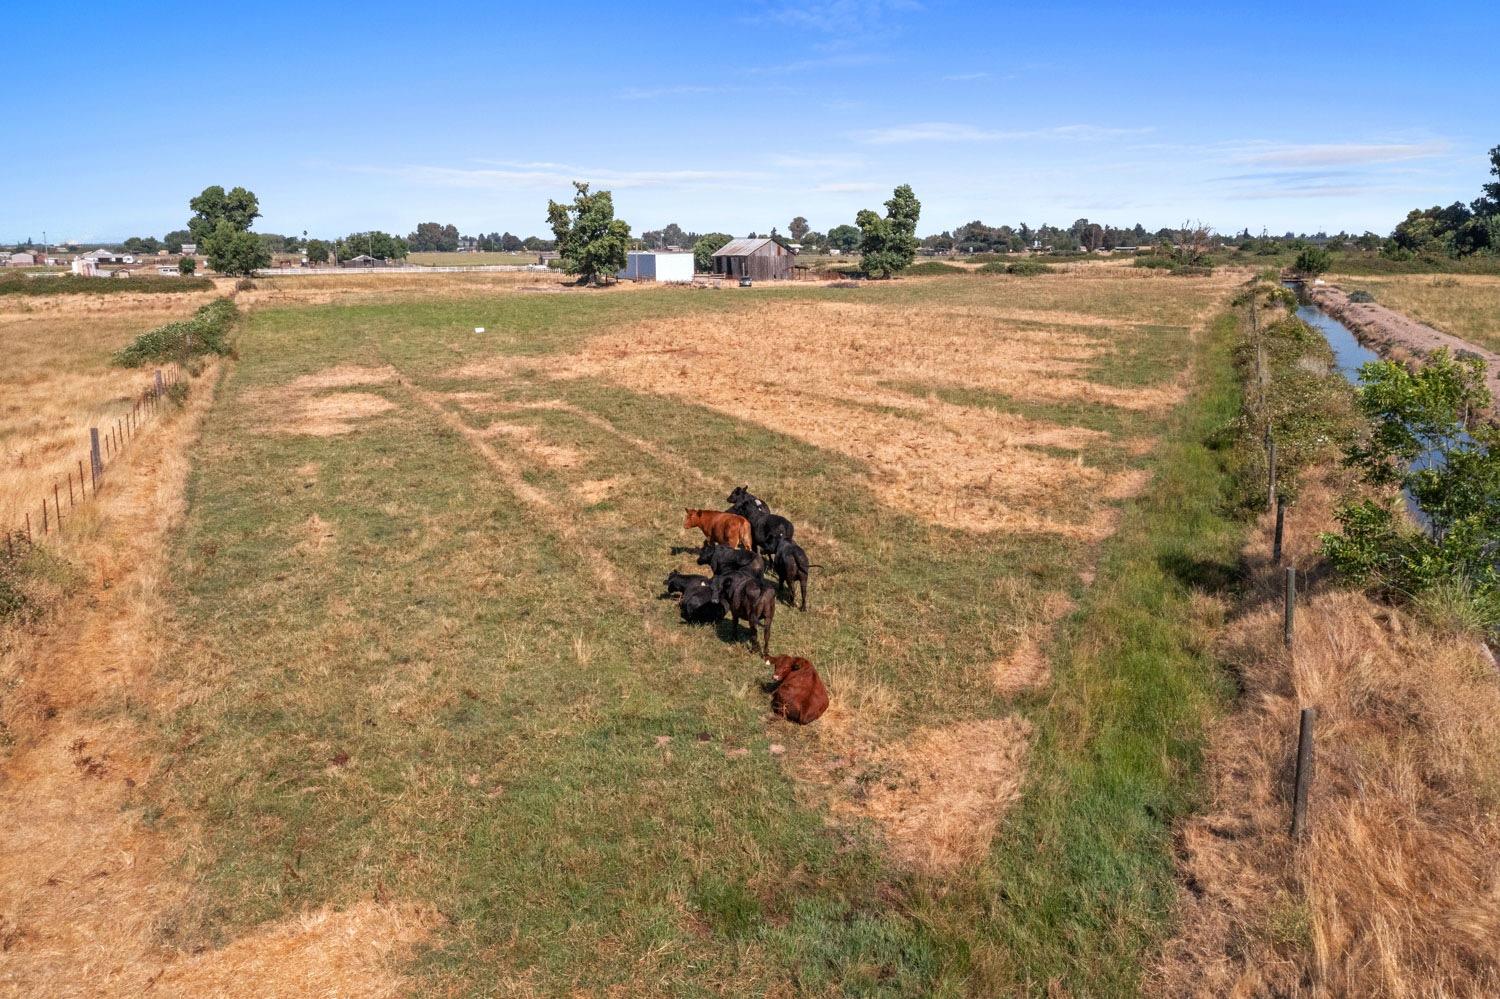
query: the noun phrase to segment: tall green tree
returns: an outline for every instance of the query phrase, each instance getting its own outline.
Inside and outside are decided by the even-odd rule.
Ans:
[[[830,249],[836,250],[843,254],[852,253],[860,247],[861,234],[859,228],[852,225],[844,224],[831,228],[827,235],[827,243]]]
[[[271,254],[264,242],[257,234],[244,230],[236,229],[228,219],[222,219],[213,231],[204,239],[202,248],[212,269],[220,274],[232,276],[251,276],[255,270],[269,266],[271,262]]]
[[[915,258],[917,247],[916,228],[920,215],[920,203],[909,185],[903,184],[895,189],[891,198],[885,202],[886,214],[884,218],[871,210],[862,210],[855,218],[861,234],[860,247],[862,252],[861,267],[868,276],[887,279],[908,267]]]
[[[216,233],[221,222],[228,222],[233,230],[246,231],[260,215],[256,196],[244,187],[236,186],[226,193],[222,186],[215,185],[205,188],[201,194],[190,200],[190,208],[194,213],[188,224],[191,241],[198,243],[201,249],[211,236]]]
[[[307,240],[306,253],[310,263],[326,263],[329,259],[331,248],[330,244],[323,240],[314,238]]]
[[[187,230],[175,230],[167,233],[163,238],[163,245],[166,252],[170,254],[180,254],[184,243],[191,241],[191,233]]]
[[[460,236],[458,228],[452,224],[445,225],[434,222],[425,222],[418,225],[414,231],[406,238],[410,249],[417,252],[457,252]]]
[[[615,218],[611,192],[607,191],[590,192],[588,183],[574,181],[575,197],[571,206],[548,200],[548,219],[565,272],[578,275],[580,284],[596,283],[610,279],[627,264],[626,252],[630,239],[630,227],[625,221]]]
[[[788,231],[793,241],[800,243],[803,242],[810,230],[810,226],[805,217],[797,216],[789,224]]]

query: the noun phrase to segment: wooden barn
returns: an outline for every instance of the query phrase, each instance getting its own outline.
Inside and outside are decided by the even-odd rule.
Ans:
[[[753,280],[791,279],[794,253],[771,238],[738,238],[731,241],[713,255],[714,273],[733,278],[749,277]]]

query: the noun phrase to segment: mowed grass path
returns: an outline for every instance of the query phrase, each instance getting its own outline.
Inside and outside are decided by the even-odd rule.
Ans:
[[[818,551],[810,615],[781,609],[774,646],[825,662],[877,662],[898,707],[888,721],[897,733],[940,719],[993,717],[1012,709],[990,689],[988,664],[1009,649],[1030,593],[1076,589],[1087,551],[1058,537],[990,535],[982,539],[919,522],[875,502],[855,461],[711,411],[589,380],[491,385],[494,403],[552,400],[567,406],[508,416],[581,461],[548,461],[521,448],[505,450],[527,484],[570,518],[568,532],[514,492],[443,413],[478,431],[487,421],[444,394],[485,388],[447,374],[471,359],[568,351],[606,325],[661,316],[744,308],[751,295],[654,291],[604,295],[504,295],[487,300],[284,308],[253,313],[240,335],[240,357],[204,435],[187,526],[173,555],[180,602],[178,680],[195,692],[183,709],[158,721],[172,776],[167,793],[142,800],[154,822],[192,832],[193,902],[165,932],[178,943],[211,942],[311,906],[373,897],[424,902],[444,918],[415,969],[421,992],[637,994],[964,995],[1001,987],[1040,987],[1051,973],[1120,983],[1161,913],[1170,864],[1147,865],[1145,900],[1096,903],[1119,879],[1052,863],[1058,883],[1027,888],[1046,907],[1025,921],[1005,911],[1014,858],[1109,811],[1089,796],[1085,816],[1066,817],[1068,788],[1133,777],[1128,767],[1098,774],[1093,735],[1111,735],[1128,717],[1095,731],[1096,696],[1125,677],[1030,702],[1053,760],[1042,772],[1051,806],[1028,805],[979,868],[942,882],[892,868],[871,836],[834,827],[786,775],[771,743],[799,752],[801,733],[766,725],[761,662],[714,630],[678,627],[673,605],[652,599],[683,534],[680,507],[720,505],[717,483],[747,482],[788,503],[831,544]],[[1160,769],[1144,845],[1123,830],[1114,847],[1155,851],[1182,793],[1199,711],[1212,689],[1199,657],[1177,683],[1178,659],[1139,667],[1169,674],[1119,703],[1149,716],[1159,695],[1181,700],[1131,737],[1131,765]],[[404,381],[358,387],[396,406],[337,437],[277,433],[276,387],[340,364],[395,367]],[[1132,385],[1193,351],[1183,326],[1119,333],[1120,379]],[[948,301],[1017,285],[960,279],[860,290],[860,302]],[[1154,504],[1127,517],[1125,561],[1155,556],[1150,527],[1181,512]],[[1130,432],[1202,431],[1202,418],[1130,416]],[[1149,581],[1171,615],[1187,592],[1159,567]],[[1198,458],[1183,493],[1212,491],[1211,462]],[[1097,899],[1071,927],[1057,907],[1069,898]],[[628,488],[593,499],[588,483],[628,477]],[[629,584],[621,593],[600,581],[596,558]],[[1107,940],[1098,968],[1077,955]],[[1049,943],[1031,939],[1039,921],[1057,934]],[[841,295],[841,291],[795,289],[773,295]]]

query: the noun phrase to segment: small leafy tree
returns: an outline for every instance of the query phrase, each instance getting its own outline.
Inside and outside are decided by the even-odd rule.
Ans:
[[[920,212],[920,204],[909,185],[901,185],[894,190],[892,198],[885,202],[886,212],[884,218],[869,209],[860,211],[855,219],[861,233],[860,247],[862,252],[861,268],[871,277],[887,278],[905,269],[915,258],[918,242],[915,234]]]
[[[314,263],[326,263],[329,259],[331,247],[329,243],[323,240],[314,238],[307,241],[306,252],[309,262]]]
[[[1295,258],[1293,265],[1295,270],[1305,275],[1314,276],[1327,272],[1332,264],[1332,257],[1328,250],[1315,246],[1309,246],[1302,249]]]
[[[733,237],[724,233],[710,233],[701,237],[694,243],[693,250],[695,268],[700,272],[711,272],[713,268],[713,257],[715,253],[729,243]]]
[[[1323,548],[1333,563],[1348,578],[1391,594],[1419,599],[1434,591],[1459,592],[1483,627],[1500,628],[1500,429],[1489,423],[1473,425],[1473,412],[1489,403],[1482,360],[1472,357],[1455,359],[1439,349],[1415,372],[1391,361],[1370,362],[1361,369],[1360,407],[1370,421],[1370,433],[1348,449],[1347,460],[1359,470],[1373,494],[1343,507],[1337,514],[1341,531],[1322,535]],[[1411,496],[1428,520],[1426,531],[1413,531],[1396,513],[1398,489]]]
[[[628,263],[626,253],[630,238],[630,227],[626,222],[615,218],[611,194],[608,190],[590,194],[588,183],[574,181],[575,197],[571,206],[549,200],[548,217],[565,272],[578,275],[580,284],[598,283],[612,277]]]
[[[178,270],[180,275],[185,276],[192,276],[196,270],[196,259],[192,257],[182,257],[178,263]]]

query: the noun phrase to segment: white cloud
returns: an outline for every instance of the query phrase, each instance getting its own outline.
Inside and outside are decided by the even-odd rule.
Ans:
[[[766,14],[769,19],[792,27],[843,35],[866,31],[882,22],[891,15],[920,11],[923,7],[915,0],[814,0],[810,2],[783,5]]]
[[[1247,149],[1233,156],[1236,161],[1249,164],[1295,167],[1366,165],[1400,162],[1438,156],[1448,152],[1449,143],[1434,141],[1421,143],[1360,143],[1287,145]]]
[[[958,74],[943,75],[942,80],[955,82],[974,81],[987,79],[992,75],[988,72],[981,71]]]
[[[869,182],[829,182],[816,185],[812,190],[816,193],[868,193],[882,190],[881,185]]]

